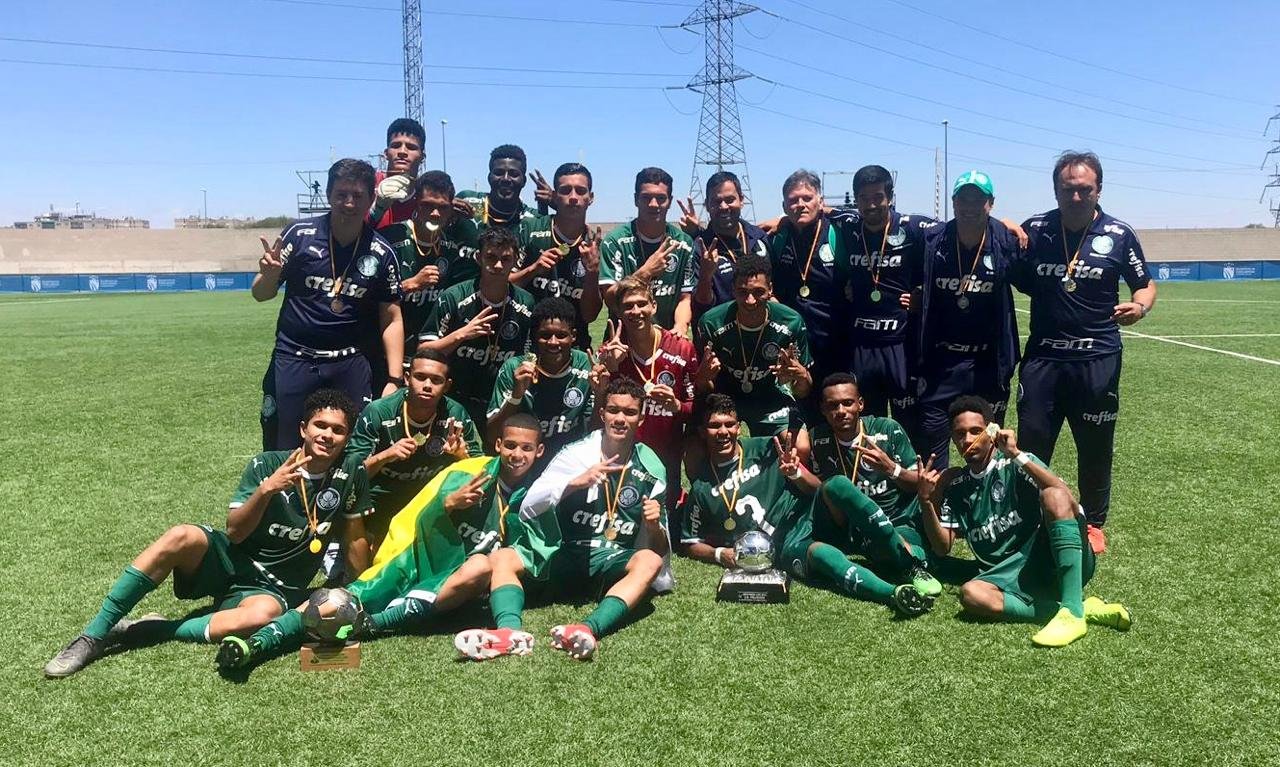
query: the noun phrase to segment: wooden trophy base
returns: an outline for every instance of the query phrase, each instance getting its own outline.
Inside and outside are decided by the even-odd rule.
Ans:
[[[359,642],[348,642],[342,645],[314,643],[307,643],[302,646],[299,656],[300,660],[300,667],[302,671],[322,671],[359,668],[361,657],[361,646]]]

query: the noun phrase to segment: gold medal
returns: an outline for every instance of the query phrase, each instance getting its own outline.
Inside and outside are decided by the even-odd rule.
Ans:
[[[870,301],[878,303],[882,297],[882,292],[878,289],[873,289],[870,293]]]
[[[646,382],[643,386],[644,393],[647,395],[652,393],[656,386],[653,382]]]
[[[321,552],[322,548],[322,544],[320,540],[313,538],[309,544],[309,549],[312,554],[317,554]]]
[[[1075,280],[1069,277],[1068,277],[1063,280],[1064,285],[1064,289],[1069,293],[1074,293],[1077,288],[1077,284]]]
[[[811,288],[806,284],[801,285],[798,291],[799,296],[805,298],[809,297],[811,293]]]
[[[613,527],[609,527],[604,531],[603,535],[606,540],[611,541],[615,540],[618,534],[617,529]]]
[[[733,517],[729,517],[724,521],[723,526],[726,531],[731,531],[735,529],[737,525],[735,520]]]
[[[740,388],[745,393],[749,393],[754,389],[753,384],[749,381],[743,381]]]
[[[557,247],[557,252],[562,256],[567,256],[570,252],[571,248],[569,244],[565,243],[560,243]]]
[[[417,445],[420,446],[424,445],[428,441],[428,437],[426,434],[419,432],[412,434],[412,438]]]
[[[345,303],[339,298],[335,298],[331,301],[330,306],[333,312],[338,313],[344,311],[345,307]]]

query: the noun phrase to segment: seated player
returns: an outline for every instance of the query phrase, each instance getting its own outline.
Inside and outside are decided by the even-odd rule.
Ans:
[[[361,458],[370,478],[370,492],[374,513],[365,518],[368,543],[376,550],[384,536],[391,519],[441,470],[454,462],[484,453],[479,432],[464,408],[446,395],[452,385],[448,361],[440,352],[422,348],[415,353],[405,374],[405,387],[366,406],[357,422],[347,451]]]
[[[567,590],[607,591],[594,611],[581,623],[555,626],[551,633],[553,647],[568,652],[574,659],[587,660],[593,656],[599,639],[614,629],[651,590],[669,591],[672,586],[670,573],[663,561],[669,556],[669,540],[662,501],[666,487],[666,472],[655,453],[635,439],[644,417],[644,392],[640,385],[626,378],[609,381],[602,406],[603,428],[562,449],[528,491],[521,513],[521,520],[533,520],[554,510],[562,535],[562,543],[550,566],[551,583]]]
[[[679,478],[684,430],[692,411],[695,394],[710,391],[714,377],[700,370],[694,346],[689,339],[654,324],[657,307],[651,284],[632,276],[618,280],[616,288],[622,320],[601,349],[601,360],[611,377],[620,375],[640,383],[646,393],[645,418],[639,429],[637,439],[655,451],[662,460],[669,478]],[[674,510],[681,494],[680,482],[672,481],[668,486],[667,509]],[[676,520],[669,518],[669,523],[675,526]]]
[[[498,456],[467,459],[446,468],[394,518],[388,537],[373,563],[348,589],[360,599],[368,619],[353,632],[354,639],[369,639],[418,624],[431,614],[452,609],[489,591],[491,555],[498,550],[514,551],[529,573],[539,574],[555,550],[559,532],[553,527],[545,532],[537,526],[541,520],[520,521],[517,513],[531,477],[529,471],[541,449],[538,427],[526,416],[514,416],[504,427],[495,447]],[[223,668],[237,668],[303,637],[303,604],[253,634],[247,641],[234,636],[222,640],[216,663]]]
[[[517,145],[505,144],[492,149],[489,160],[489,170],[487,178],[490,189],[489,193],[467,190],[458,193],[459,210],[472,218],[481,231],[496,227],[515,231],[523,220],[530,219],[538,215],[538,211],[524,204],[519,197],[528,181],[526,153]]]
[[[477,425],[486,423],[486,411],[500,367],[508,359],[522,355],[527,351],[530,319],[534,301],[528,292],[509,283],[508,276],[517,256],[518,242],[511,230],[495,227],[480,234],[478,255],[481,271],[479,278],[453,286],[441,294],[427,321],[420,339],[420,346],[436,350],[450,357],[450,370],[454,385],[452,391]]]
[[[892,585],[862,566],[848,561],[844,553],[828,543],[814,542],[812,528],[814,498],[804,494],[806,472],[795,449],[783,446],[777,437],[740,438],[740,423],[733,400],[722,394],[710,394],[700,408],[699,435],[703,442],[701,463],[690,474],[691,485],[686,497],[680,541],[681,553],[694,559],[728,568],[736,567],[734,540],[748,531],[759,530],[773,542],[773,561],[800,579],[812,576],[833,586],[848,596],[889,605],[904,616],[924,614],[932,603],[911,584]],[[789,444],[789,434],[781,437]]]
[[[103,655],[110,645],[144,637],[150,641],[174,639],[190,642],[217,642],[230,635],[251,633],[306,598],[327,544],[342,536],[354,573],[365,567],[362,517],[369,507],[368,479],[360,458],[343,453],[356,412],[355,405],[341,392],[324,388],[307,397],[300,426],[302,447],[296,450],[258,453],[247,465],[230,503],[225,532],[203,525],[181,524],[169,529],[142,552],[112,585],[99,611],[80,634],[44,667],[46,678],[68,677]],[[182,599],[213,598],[214,611],[188,620],[167,620],[157,615],[133,622],[125,617],[147,595],[172,574],[175,596]]]
[[[522,412],[532,414],[540,422],[546,448],[547,461],[564,446],[586,435],[595,412],[595,396],[590,382],[592,362],[586,353],[575,347],[577,314],[572,304],[563,298],[551,297],[539,301],[533,309],[530,323],[533,351],[523,357],[513,357],[507,360],[499,371],[488,405],[488,428],[491,434],[511,415]],[[539,460],[538,469],[546,463]]]
[[[378,171],[375,182],[378,186],[389,176],[399,175],[411,180],[417,176],[420,165],[425,155],[425,131],[419,122],[410,118],[397,118],[387,127],[387,145],[383,153],[387,171]],[[404,199],[389,198],[375,192],[374,204],[369,214],[370,223],[380,229],[408,219],[413,214],[417,196],[411,195]]]
[[[518,231],[522,252],[510,279],[514,283],[526,288],[537,299],[558,296],[573,302],[579,309],[578,323],[575,328],[578,347],[584,350],[591,348],[589,324],[597,318],[603,304],[599,284],[601,231],[597,226],[593,232],[586,222],[587,210],[594,200],[591,172],[580,163],[565,163],[557,168],[553,177],[556,214],[523,220]]]
[[[734,300],[711,309],[699,320],[695,341],[703,351],[701,364],[713,378],[715,391],[731,396],[737,404],[737,412],[754,437],[772,436],[788,430],[795,403],[809,394],[812,384],[808,335],[803,321],[795,310],[772,300],[771,266],[768,259],[753,254],[739,258],[734,268]]]
[[[410,218],[379,230],[395,251],[399,268],[402,316],[406,339],[405,348],[406,359],[412,356],[425,323],[441,292],[450,287],[477,278],[480,269],[474,256],[478,241],[478,231],[473,221],[458,214],[453,207],[454,183],[445,172],[433,170],[424,174],[415,181],[409,197],[416,203]]]
[[[948,554],[958,531],[964,535],[980,567],[980,575],[962,586],[961,602],[966,613],[997,620],[1048,622],[1031,640],[1039,646],[1062,647],[1084,636],[1089,622],[1127,631],[1132,621],[1126,607],[1094,597],[1083,599],[1083,587],[1093,574],[1095,561],[1092,550],[1085,545],[1084,515],[1065,483],[1032,454],[1018,449],[1014,432],[1006,429],[988,437],[988,424],[992,424],[992,405],[977,396],[958,397],[950,407],[952,439],[966,466],[941,471],[934,468],[935,455],[921,468],[918,485],[925,530],[936,554]]]

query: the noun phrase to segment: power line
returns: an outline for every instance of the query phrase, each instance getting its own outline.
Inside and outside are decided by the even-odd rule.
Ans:
[[[1265,103],[1226,94],[1194,88],[1099,64],[1079,56],[1068,56],[1053,50],[1032,45],[1016,38],[1001,35],[971,24],[924,9],[902,0],[886,0],[923,15],[938,19],[980,34],[1069,62],[1073,65],[1081,65],[1101,71],[1186,92],[1257,106],[1270,106]]]
[[[652,24],[591,19],[572,19],[454,11],[424,10],[421,15],[508,21],[521,21],[570,25],[584,25],[623,28],[653,29],[657,26]],[[331,2],[327,0],[257,0],[258,2],[353,9],[384,12],[401,13],[400,8],[357,4],[353,3]]]

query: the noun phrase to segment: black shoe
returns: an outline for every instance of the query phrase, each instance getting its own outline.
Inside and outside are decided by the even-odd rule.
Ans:
[[[56,679],[65,678],[79,671],[103,655],[106,644],[105,640],[96,639],[85,634],[81,634],[65,647],[46,664],[44,671],[45,678]]]
[[[924,596],[911,584],[904,584],[896,587],[891,600],[892,607],[901,615],[905,617],[914,617],[922,615],[930,610],[934,601]]]
[[[254,648],[248,641],[235,636],[227,636],[220,642],[215,662],[220,671],[242,668],[252,656]]]

